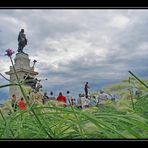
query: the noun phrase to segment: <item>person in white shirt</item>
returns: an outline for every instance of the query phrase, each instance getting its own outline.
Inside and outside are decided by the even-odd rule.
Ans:
[[[107,94],[103,91],[101,90],[99,95],[98,98],[98,104],[104,104],[105,102],[108,98],[107,99]]]
[[[77,107],[79,108],[83,107],[80,105],[82,105],[81,100],[81,93],[80,93],[78,98],[77,101]]]
[[[86,104],[86,99],[84,94],[81,94],[81,105],[82,109],[84,109]]]
[[[67,106],[73,105],[72,104],[72,96],[71,96],[69,91],[65,92],[67,93],[66,96],[66,102]]]

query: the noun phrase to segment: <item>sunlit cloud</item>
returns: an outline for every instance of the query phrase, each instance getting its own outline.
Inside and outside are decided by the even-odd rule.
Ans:
[[[120,29],[127,27],[128,24],[130,20],[128,17],[122,15],[118,15],[114,17],[113,16],[111,23],[110,24],[112,27],[116,27]]]

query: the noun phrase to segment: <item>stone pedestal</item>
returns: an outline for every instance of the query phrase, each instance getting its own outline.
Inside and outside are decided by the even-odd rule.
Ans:
[[[39,73],[34,71],[34,67],[30,67],[30,60],[28,54],[24,53],[17,53],[15,58],[14,61],[14,66],[15,68],[20,81],[23,81],[24,80],[24,76],[28,74],[30,74],[28,75],[35,78],[36,74],[37,76],[38,74]],[[17,97],[18,98],[22,97],[22,94],[19,87],[17,86],[10,86],[9,89],[9,97],[13,97],[12,96],[14,93]],[[14,70],[12,66],[10,66],[10,71],[6,72],[4,72],[8,75],[10,75],[10,79],[11,83],[17,83],[16,74],[15,76]],[[28,87],[24,85],[23,87]]]

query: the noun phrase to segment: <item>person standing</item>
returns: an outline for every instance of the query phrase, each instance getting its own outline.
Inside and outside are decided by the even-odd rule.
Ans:
[[[62,92],[60,92],[59,95],[56,100],[61,103],[65,106],[66,106],[66,98],[67,97],[63,96]]]
[[[107,99],[107,95],[104,91],[100,90],[100,94],[98,94],[98,105],[103,104],[105,104],[105,102],[108,98]]]
[[[65,92],[67,93],[66,98],[66,102],[67,106],[73,105],[72,104],[72,96],[71,96],[69,91]]]
[[[18,106],[20,110],[25,110],[26,109],[26,105],[23,98],[20,98],[22,99],[18,102]]]
[[[16,95],[14,93],[12,96],[12,107],[15,113],[17,110],[17,106]]]
[[[86,99],[84,94],[81,94],[81,107],[83,110],[86,106]]]
[[[85,93],[85,97],[88,98],[88,89],[90,88],[88,84],[88,82],[86,82],[84,88]]]
[[[51,91],[49,96],[49,100],[55,100],[55,96],[54,96],[52,91]]]
[[[82,107],[81,97],[81,93],[79,93],[77,101],[77,107],[81,109]]]
[[[47,92],[44,92],[43,98],[41,99],[43,99],[42,102],[44,104],[46,104],[49,100],[49,96],[48,98]]]

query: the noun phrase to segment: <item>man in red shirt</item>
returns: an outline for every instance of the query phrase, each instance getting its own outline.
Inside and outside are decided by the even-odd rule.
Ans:
[[[21,99],[18,103],[18,105],[20,109],[21,110],[25,110],[26,108],[26,106],[23,98],[21,98]]]
[[[57,96],[57,101],[65,104],[63,105],[66,106],[66,97],[62,95],[62,92],[60,92],[58,98]]]

